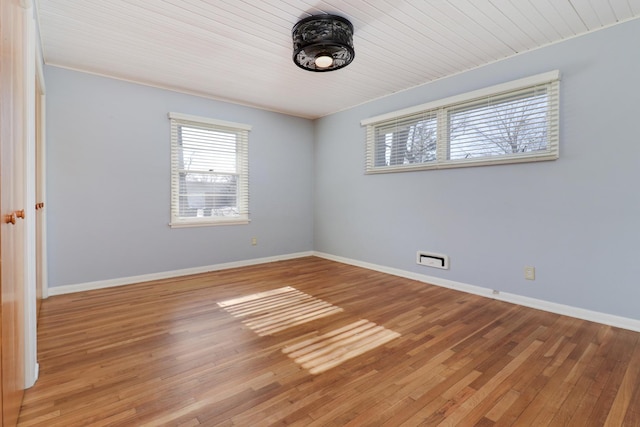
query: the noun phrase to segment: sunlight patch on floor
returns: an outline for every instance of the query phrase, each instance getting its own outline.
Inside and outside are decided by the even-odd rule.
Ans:
[[[218,302],[219,306],[234,316],[242,319],[243,323],[261,336],[268,335],[343,311],[343,309],[288,286],[272,290]],[[387,329],[365,319],[361,319],[348,325],[285,347],[282,351],[297,363],[314,375],[337,366],[346,361],[384,344],[396,338],[401,337],[399,333]]]
[[[387,329],[367,320],[360,320],[341,328],[337,329],[321,335],[284,348],[283,352],[311,373],[317,374],[337,366],[346,361],[384,344],[396,338],[401,337],[399,333]]]
[[[292,287],[285,287],[219,302],[219,306],[234,316],[243,319],[242,322],[262,337],[268,335],[343,311],[343,309],[311,296]]]

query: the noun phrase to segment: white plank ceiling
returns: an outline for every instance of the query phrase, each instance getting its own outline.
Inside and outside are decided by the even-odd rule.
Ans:
[[[45,62],[49,64],[262,108],[308,118],[316,118],[431,81],[574,36],[640,17],[640,0],[270,0],[36,0]],[[348,18],[354,25],[355,61],[346,68],[332,72],[317,73],[300,70],[292,61],[291,29],[300,18],[322,13],[334,13]]]

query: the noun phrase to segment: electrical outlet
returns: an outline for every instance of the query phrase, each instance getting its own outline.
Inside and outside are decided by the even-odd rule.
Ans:
[[[257,245],[257,239],[256,237],[252,237],[251,242],[252,245],[255,246]]]
[[[525,266],[524,269],[524,276],[526,280],[535,280],[535,268],[532,266]]]

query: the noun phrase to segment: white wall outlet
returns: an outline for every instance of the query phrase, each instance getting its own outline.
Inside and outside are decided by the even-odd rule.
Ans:
[[[532,266],[525,266],[524,269],[524,276],[526,280],[535,280],[535,268]]]
[[[257,245],[257,237],[252,237],[251,242],[252,245],[255,246]]]

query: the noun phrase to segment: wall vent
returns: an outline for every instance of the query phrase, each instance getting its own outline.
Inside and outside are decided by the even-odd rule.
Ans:
[[[422,265],[443,269],[449,269],[449,257],[446,255],[435,253],[430,252],[418,251],[416,259],[417,264]]]

